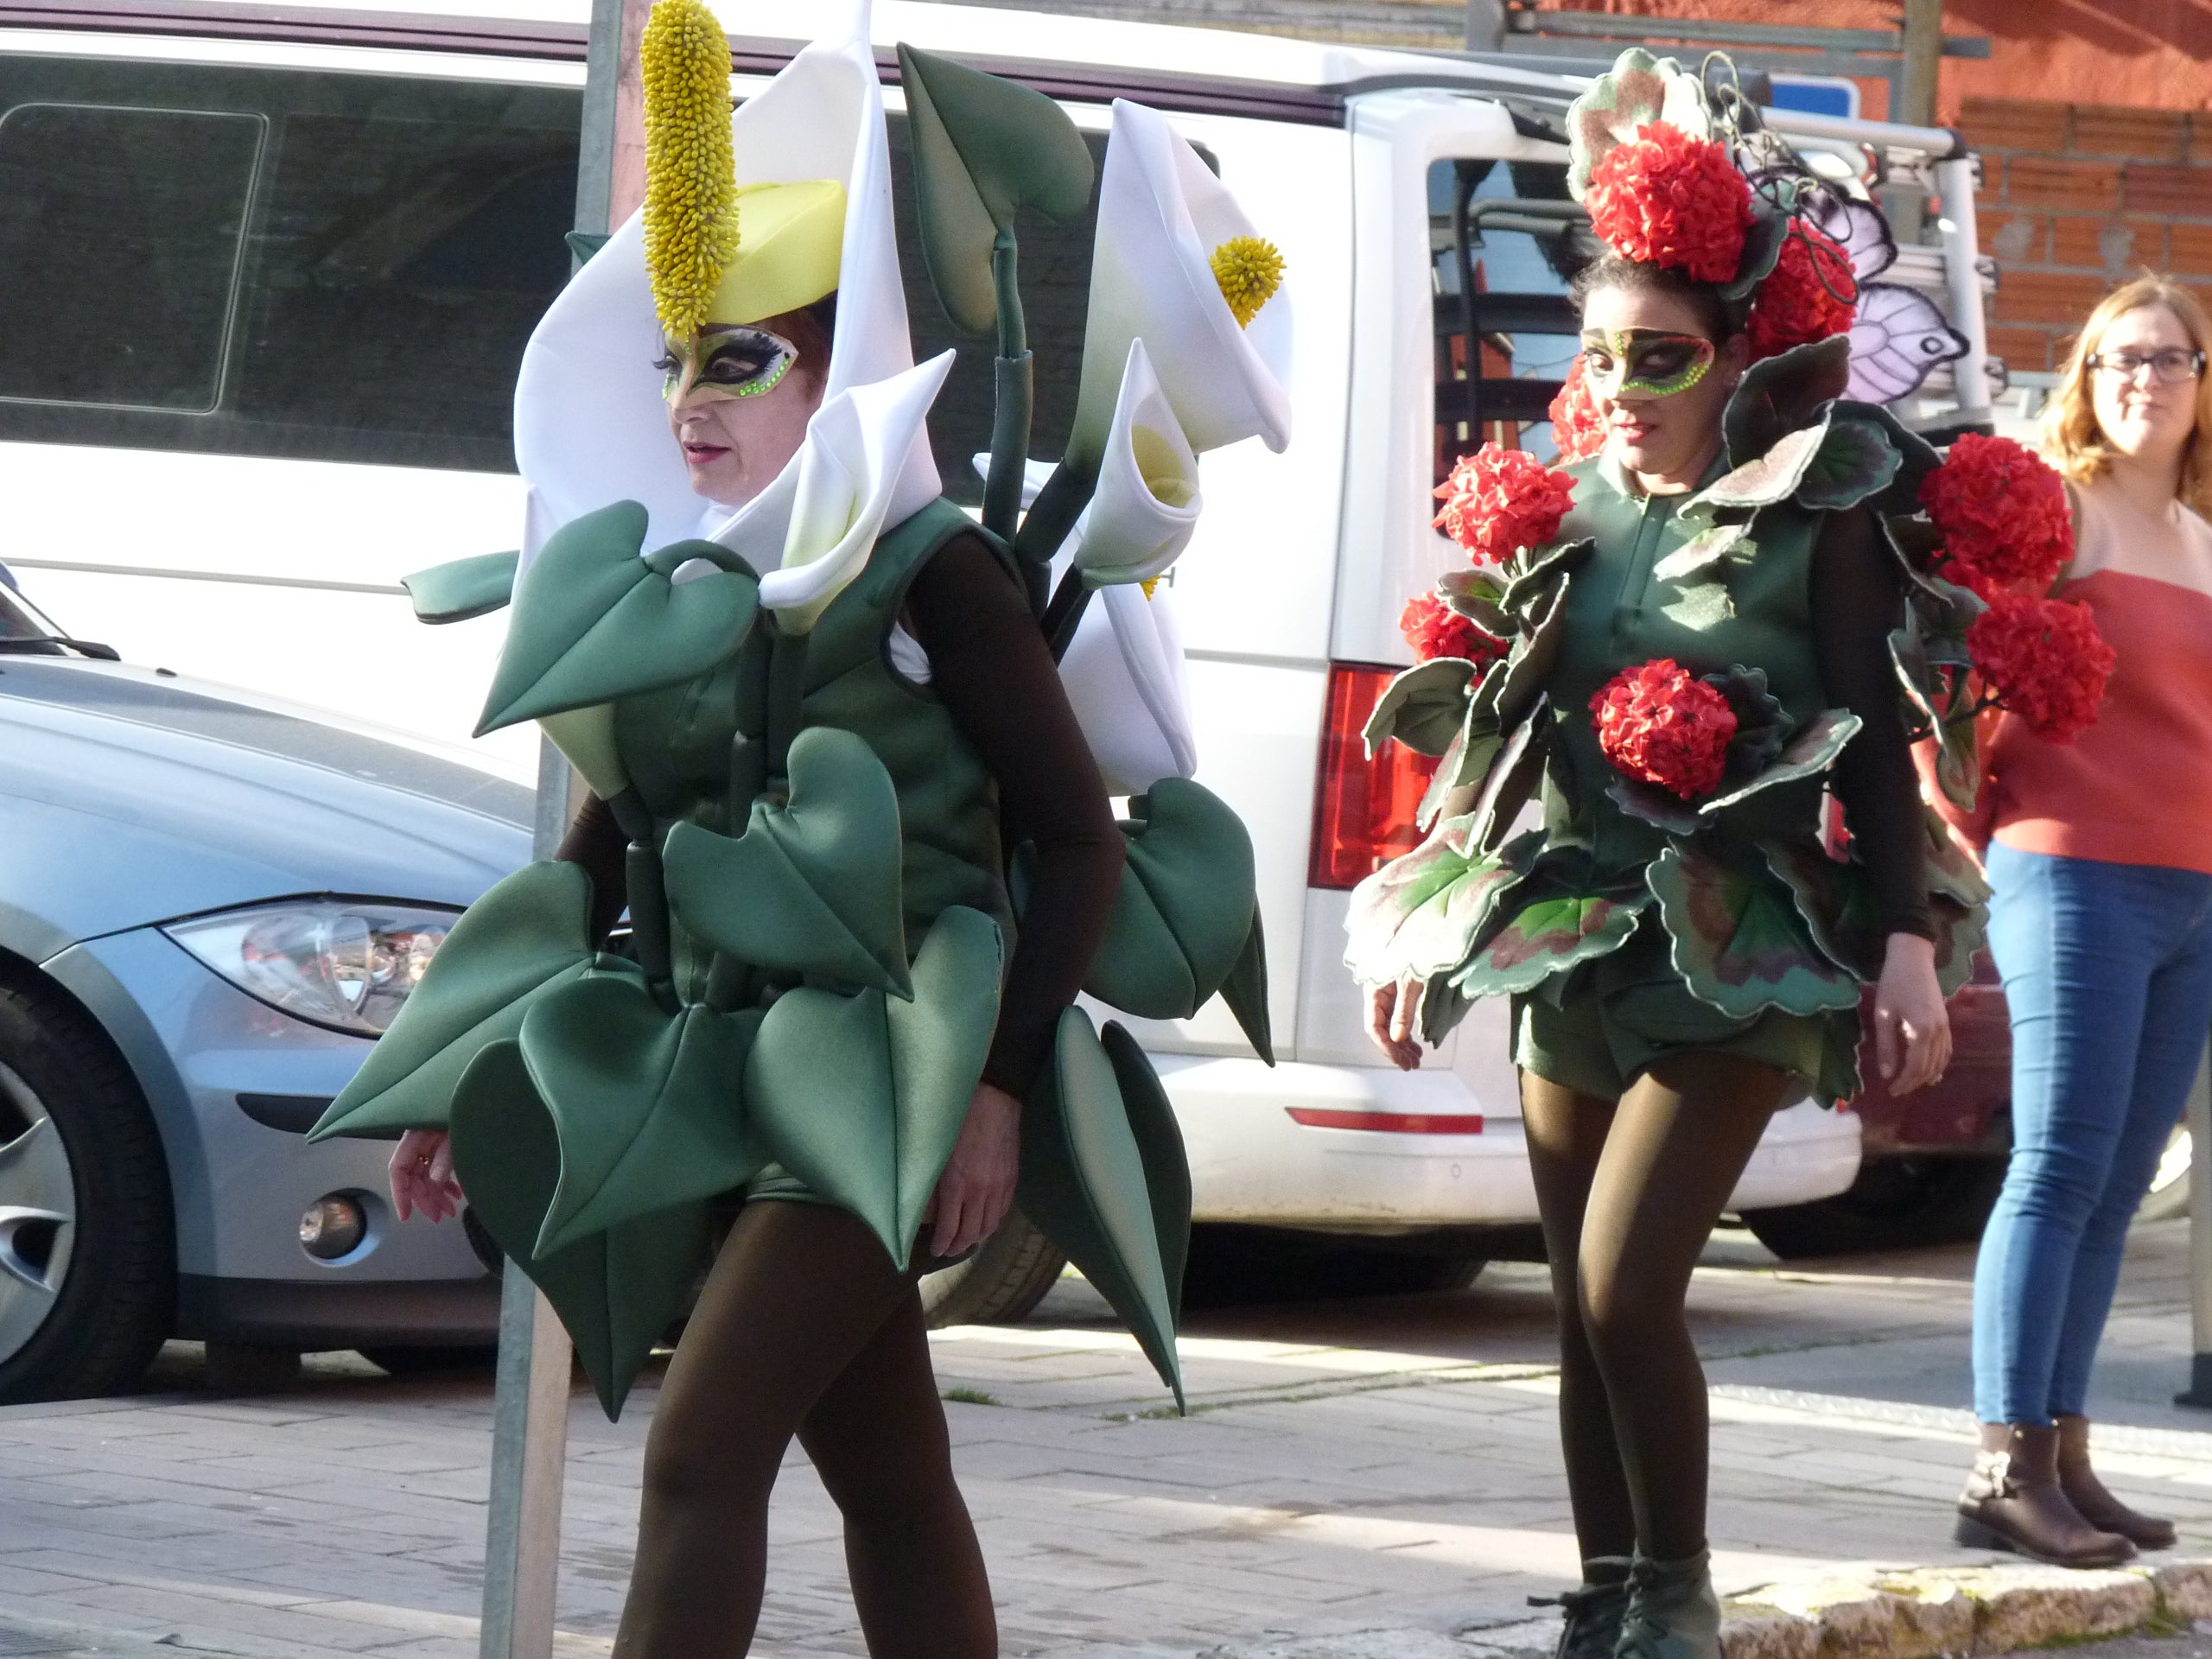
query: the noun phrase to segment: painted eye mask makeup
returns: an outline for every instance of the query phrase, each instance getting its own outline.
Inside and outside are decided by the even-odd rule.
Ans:
[[[681,350],[671,346],[656,365],[664,374],[664,397],[670,404],[762,396],[773,389],[798,359],[798,347],[781,336],[757,326],[708,326]]]
[[[1717,351],[1713,342],[1700,336],[1645,329],[1618,331],[1586,331],[1582,334],[1584,366],[1587,383],[1594,392],[1611,400],[1628,392],[1663,398],[1688,390],[1702,379],[1713,363]]]

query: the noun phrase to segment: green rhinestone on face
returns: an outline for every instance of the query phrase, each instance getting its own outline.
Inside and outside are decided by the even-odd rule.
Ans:
[[[1611,331],[1586,330],[1582,336],[1582,353],[1587,381],[1594,393],[1611,400],[1630,392],[1656,398],[1673,396],[1695,386],[1711,369],[1717,353],[1713,342],[1700,336],[1639,328]]]

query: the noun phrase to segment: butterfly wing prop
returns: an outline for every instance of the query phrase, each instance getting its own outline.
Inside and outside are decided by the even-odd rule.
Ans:
[[[1940,308],[1929,297],[1912,289],[1888,283],[1862,283],[1855,318],[1851,332],[1851,372],[1847,397],[1866,402],[1885,404],[1916,391],[1936,365],[1962,357],[1969,347],[1966,338],[1948,325]]]

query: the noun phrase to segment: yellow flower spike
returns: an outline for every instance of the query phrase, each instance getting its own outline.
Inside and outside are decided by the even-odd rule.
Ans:
[[[1238,235],[1218,245],[1211,256],[1210,265],[1217,283],[1240,328],[1247,326],[1279,289],[1286,265],[1283,257],[1273,244],[1256,236]]]
[[[1154,592],[1162,579],[1160,575],[1141,580],[1139,585],[1146,599],[1149,601],[1154,597]]]
[[[648,17],[641,42],[647,183],[643,224],[645,251],[659,321],[673,338],[688,339],[703,321],[721,274],[737,248],[737,231],[730,121],[730,60],[728,39],[705,0],[657,0]]]

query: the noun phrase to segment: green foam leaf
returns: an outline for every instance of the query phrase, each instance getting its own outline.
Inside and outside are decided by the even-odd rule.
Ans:
[[[1116,901],[1084,987],[1109,1006],[1147,1019],[1188,1018],[1222,988],[1247,950],[1255,915],[1255,870],[1249,834],[1235,811],[1196,781],[1173,777],[1160,779],[1144,798],[1143,817],[1124,824],[1126,855]]]
[[[590,976],[564,985],[537,1001],[524,1020],[518,1041],[534,1086],[556,1125],[561,1149],[561,1172],[536,1249],[543,1255],[676,1203],[709,1198],[738,1187],[760,1172],[767,1159],[747,1130],[741,1086],[745,1060],[763,1015],[755,1008],[725,1014],[696,1004],[667,1014],[633,976]]]
[[[842,728],[817,726],[803,729],[789,750],[789,803],[757,799],[745,834],[734,839],[685,821],[671,829],[664,852],[665,885],[671,911],[685,929],[741,963],[791,976],[815,976],[906,996],[910,988],[901,907],[901,842],[896,790],[880,760],[863,738]]]
[[[990,330],[997,313],[991,253],[999,233],[1011,228],[1018,208],[1027,205],[1063,223],[1078,216],[1090,197],[1095,171],[1090,151],[1071,119],[1053,100],[1033,90],[901,43],[897,48],[913,141],[915,200],[925,262],[939,299],[956,326],[974,334]]]
[[[514,585],[513,619],[476,734],[677,684],[709,671],[737,650],[758,614],[758,581],[733,550],[708,541],[682,541],[639,557],[648,518],[643,506],[625,500],[571,521],[554,534]],[[672,581],[675,571],[696,563],[715,567],[680,583]]]
[[[845,1207],[870,1227],[903,1271],[924,1211],[953,1147],[982,1069],[996,1021],[1001,945],[997,925],[980,912],[955,905],[940,912],[912,965],[912,1000],[901,1002],[873,988],[849,996],[806,987],[786,991],[768,1008],[746,1063],[743,1088],[754,1132],[780,1165],[821,1197]]]
[[[518,552],[510,551],[472,556],[436,566],[401,578],[418,620],[431,624],[445,624],[472,619],[503,608],[510,602],[519,559]]]
[[[1124,1093],[1122,1071],[1142,1056],[1123,1050],[1123,1065],[1118,1068],[1080,1008],[1069,1007],[1060,1016],[1052,1057],[1025,1103],[1018,1200],[1024,1213],[1048,1235],[1121,1316],[1181,1406],[1183,1393],[1175,1338],[1177,1294],[1168,1285],[1168,1262],[1179,1252],[1173,1237],[1165,1250],[1147,1160]],[[1135,1116],[1155,1137],[1161,1129],[1159,1102],[1147,1102]],[[1162,1194],[1172,1212],[1176,1195]]]
[[[1723,424],[1727,456],[1732,466],[1740,466],[1767,454],[1783,435],[1820,421],[1849,386],[1851,346],[1847,334],[1803,345],[1756,363],[1746,371],[1724,410]]]
[[[1446,751],[1463,722],[1474,664],[1464,658],[1441,658],[1408,669],[1390,681],[1363,730],[1369,757],[1379,753],[1384,742],[1393,739],[1420,753],[1439,757]]]
[[[709,1254],[709,1233],[706,1206],[697,1202],[677,1205],[590,1236],[563,1249],[540,1255],[534,1248],[561,1172],[562,1151],[553,1120],[534,1087],[517,1042],[495,1042],[473,1058],[454,1098],[451,1145],[455,1170],[468,1196],[472,1212],[508,1256],[543,1291],[572,1338],[576,1353],[609,1419],[617,1419],[636,1374],[685,1306]]]
[[[418,1127],[443,1127],[461,1077],[480,1049],[516,1035],[533,1000],[584,975],[595,961],[589,935],[592,884],[581,866],[543,861],[524,867],[489,888],[456,922],[393,1022],[312,1131],[308,1139]]]
[[[1788,887],[1750,848],[1725,855],[1699,839],[1670,842],[1647,869],[1646,877],[1670,939],[1672,961],[1695,996],[1732,1017],[1747,1020],[1770,1007],[1801,1014],[1857,1007],[1859,982],[1816,946]]]
[[[1904,460],[1883,425],[1872,420],[1838,415],[1831,418],[1826,435],[1806,473],[1796,496],[1801,505],[1815,509],[1836,510],[1853,506],[1882,493],[1897,476]]]

